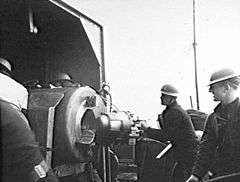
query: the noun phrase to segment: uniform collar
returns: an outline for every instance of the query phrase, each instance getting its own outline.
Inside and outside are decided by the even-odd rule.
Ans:
[[[174,102],[169,105],[167,105],[167,108],[173,107],[179,104],[177,103],[176,99]]]
[[[237,97],[234,101],[226,105],[224,105],[221,103],[218,104],[214,110],[214,112],[216,112],[220,110],[224,110],[229,111],[230,110],[234,110],[239,102],[239,98]]]

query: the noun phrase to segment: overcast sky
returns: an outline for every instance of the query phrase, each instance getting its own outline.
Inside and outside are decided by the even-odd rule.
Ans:
[[[180,104],[186,109],[190,108],[190,96],[192,96],[194,108],[196,109],[194,74],[193,39],[193,1],[191,0],[63,0],[102,25],[104,29],[106,76],[106,80],[110,83],[114,104],[118,106],[121,110],[128,110],[133,112],[142,117],[156,119],[157,114],[162,112],[164,108],[160,104],[160,89],[163,84],[168,83],[172,83],[181,91],[182,95],[179,100]],[[240,1],[236,0],[196,0],[196,33],[197,45],[198,79],[200,110],[210,112],[214,107],[212,96],[208,92],[207,84],[211,73],[215,70],[225,67],[235,68],[236,70],[240,70],[240,52],[239,48],[240,38]]]

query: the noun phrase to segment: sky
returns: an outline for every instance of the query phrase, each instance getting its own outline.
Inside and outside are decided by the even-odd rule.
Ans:
[[[194,71],[193,30],[193,0],[82,0],[64,0],[64,1],[103,26],[104,35],[106,80],[110,85],[113,102],[120,110],[131,111],[140,117],[145,119],[156,120],[157,114],[162,112],[164,108],[160,102],[160,89],[165,84],[172,84],[177,87],[181,94],[178,100],[185,110],[191,108],[190,95],[192,98],[193,104],[193,108],[197,109]],[[239,48],[240,36],[240,1],[232,0],[195,0],[196,34],[197,47],[196,47],[198,79],[199,97],[200,110],[207,113],[211,112],[215,105],[212,95],[208,91],[207,86],[211,73],[219,69],[226,67],[235,69],[236,71],[240,70],[240,52]]]

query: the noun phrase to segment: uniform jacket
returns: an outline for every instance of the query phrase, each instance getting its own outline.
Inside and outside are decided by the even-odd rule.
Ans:
[[[27,109],[28,97],[28,92],[26,88],[22,85],[10,77],[4,74],[0,73],[0,83],[1,87],[0,92],[0,98],[1,100],[5,100],[16,105],[20,110],[23,109]]]
[[[228,174],[236,172],[240,172],[240,106],[239,97],[235,101],[225,106],[220,104],[215,108],[213,113],[209,116],[206,122],[205,129],[201,140],[200,149],[197,156],[197,160],[193,169],[193,174],[202,177],[209,169],[217,176]]]
[[[22,112],[14,105],[8,102],[0,100],[1,130],[1,158],[2,160],[1,165],[2,169],[2,173],[1,177],[3,182],[32,182],[32,179],[29,178],[29,174],[34,170],[34,166],[37,166],[43,159],[43,158],[40,152],[38,144],[35,140],[34,134],[32,132],[29,126],[26,118]],[[56,181],[55,180],[45,180],[48,181]]]
[[[175,160],[179,162],[183,163],[189,166],[190,168],[192,164],[193,164],[197,148],[198,142],[197,137],[195,133],[193,125],[190,118],[186,112],[186,111],[182,109],[180,105],[179,106],[176,101],[174,103],[166,107],[162,114],[163,121],[162,126],[162,130],[148,128],[147,133],[148,137],[164,142],[165,141],[170,141],[173,145],[173,155]]]

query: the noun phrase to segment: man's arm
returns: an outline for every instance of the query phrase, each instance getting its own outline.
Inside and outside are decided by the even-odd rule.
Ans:
[[[168,140],[168,138],[164,130],[151,128],[150,127],[146,129],[148,130],[145,130],[147,134],[147,137],[163,142],[169,141]]]
[[[141,129],[144,130],[144,131],[147,135],[147,137],[153,139],[163,142],[168,141],[168,138],[164,130],[160,129],[158,129],[150,128],[145,121],[143,122],[141,122]]]
[[[201,178],[206,174],[210,167],[212,163],[213,162],[217,144],[217,139],[216,132],[217,122],[214,116],[214,114],[211,114],[207,119],[203,135],[201,141],[199,150],[197,154],[197,158],[194,166],[192,172],[194,175],[200,178]]]
[[[163,116],[164,124],[164,128],[161,130],[149,128],[147,129],[147,133],[149,137],[160,141],[176,141],[180,131],[179,130],[181,123],[178,121],[181,121],[182,117],[182,113],[179,111],[175,109],[171,109],[173,110],[168,110]]]

